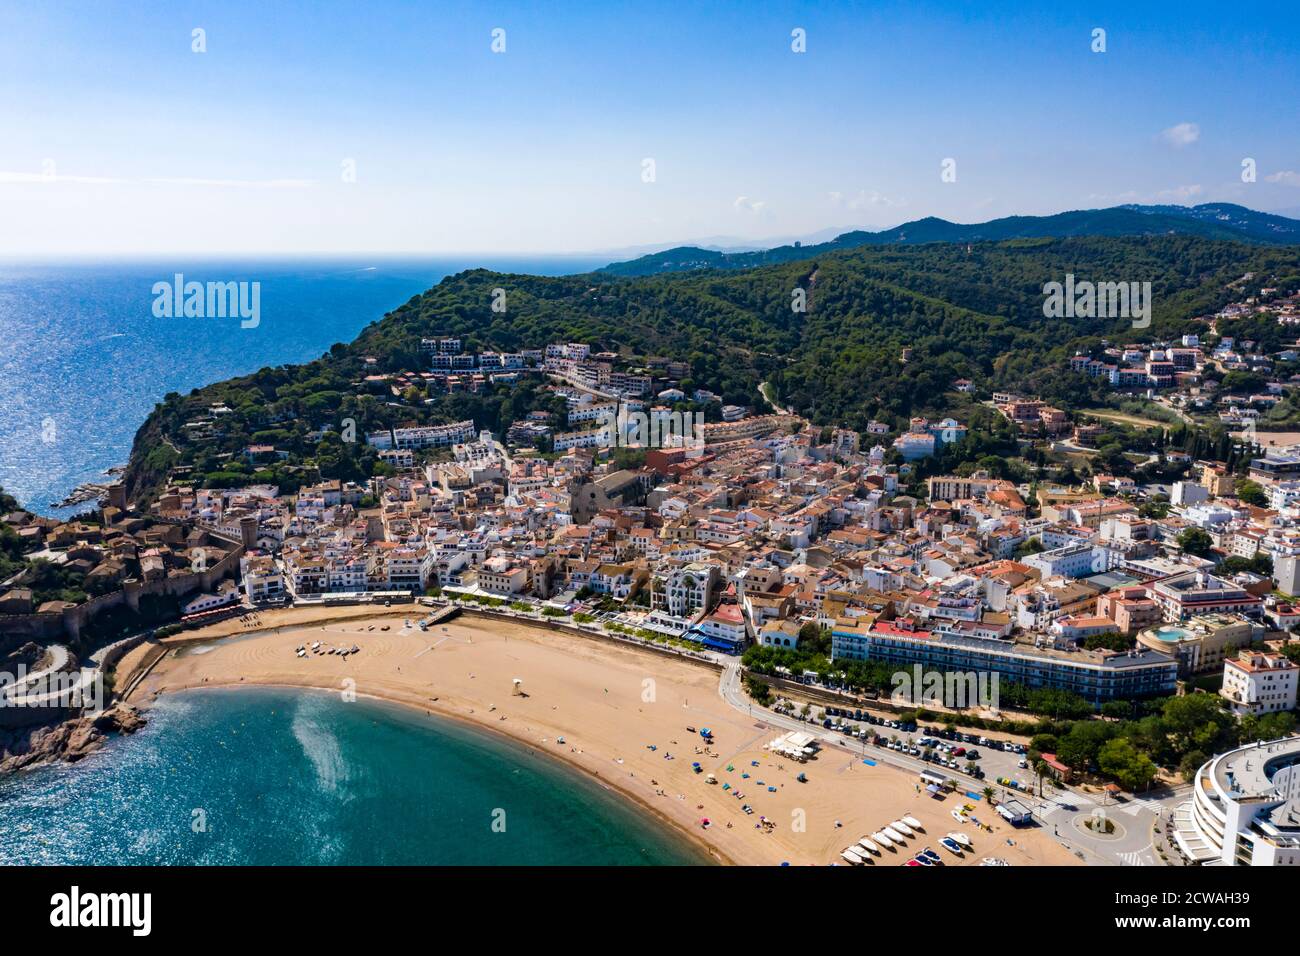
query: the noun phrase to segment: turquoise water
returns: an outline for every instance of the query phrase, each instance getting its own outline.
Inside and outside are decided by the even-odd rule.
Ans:
[[[148,726],[77,765],[52,766],[0,780],[0,864],[485,865],[618,865],[707,863],[680,835],[588,779],[522,747],[476,730],[375,701],[344,702],[335,694],[274,688],[190,691],[162,698],[151,710]],[[494,821],[504,821],[503,833],[494,831]]]
[[[1168,642],[1177,642],[1189,636],[1191,632],[1184,628],[1170,625],[1165,625],[1156,629],[1155,634],[1161,641]]]
[[[583,272],[604,264],[601,260],[571,257],[530,258],[468,257],[431,259],[184,261],[44,265],[0,264],[0,484],[30,510],[58,515],[53,506],[79,483],[102,480],[105,468],[126,463],[135,431],[162,396],[267,367],[315,359],[335,343],[351,341],[363,327],[454,272],[473,267],[549,275]],[[175,272],[195,281],[260,281],[260,325],[242,330],[238,319],[155,318],[152,312],[154,282],[171,280]]]

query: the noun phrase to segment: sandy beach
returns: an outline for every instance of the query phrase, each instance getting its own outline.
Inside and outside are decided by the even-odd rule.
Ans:
[[[304,686],[385,699],[476,724],[506,735],[598,778],[708,848],[718,861],[746,865],[837,863],[841,849],[909,813],[926,827],[905,848],[935,847],[949,865],[971,865],[990,855],[1017,865],[1067,865],[1081,862],[1039,828],[1011,829],[986,804],[975,806],[974,815],[994,828],[991,833],[955,821],[949,811],[976,802],[958,793],[938,801],[919,791],[914,775],[831,747],[803,765],[770,755],[762,746],[781,733],[731,707],[719,696],[716,668],[610,642],[520,623],[466,616],[424,632],[404,624],[422,617],[427,608],[294,609],[262,612],[254,629],[235,619],[168,640],[173,648],[133,690],[129,700],[144,706],[158,695],[186,688],[244,684]],[[938,847],[938,839],[955,828],[973,838],[975,849],[959,859]],[[361,648],[355,655],[295,654],[296,647],[314,644]],[[125,686],[144,655],[134,651],[119,664],[118,686]],[[873,865],[898,865],[910,852],[885,852]],[[711,746],[687,727],[712,729]]]

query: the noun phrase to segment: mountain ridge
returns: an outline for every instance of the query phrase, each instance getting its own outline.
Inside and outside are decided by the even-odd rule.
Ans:
[[[1106,237],[1179,234],[1217,240],[1239,241],[1265,245],[1300,245],[1300,221],[1230,203],[1207,203],[1194,206],[1128,204],[1100,209],[1066,211],[1046,216],[1010,216],[973,224],[956,223],[935,216],[923,217],[882,231],[852,230],[820,244],[806,245],[798,242],[763,250],[731,253],[694,246],[681,246],[604,266],[598,273],[627,277],[644,276],[705,269],[736,270],[806,259],[825,253],[865,246],[938,242],[970,243],[1042,238]]]

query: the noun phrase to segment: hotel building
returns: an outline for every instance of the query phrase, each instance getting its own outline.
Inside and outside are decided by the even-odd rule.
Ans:
[[[1297,702],[1297,676],[1300,672],[1300,668],[1281,654],[1241,651],[1237,659],[1228,660],[1224,666],[1224,678],[1220,693],[1238,717],[1295,710]]]
[[[1153,583],[1150,587],[1151,596],[1160,607],[1164,619],[1170,622],[1184,620],[1192,616],[1218,612],[1229,613],[1258,614],[1263,603],[1261,599],[1232,582],[1202,570],[1197,570],[1173,575]]]
[[[1195,616],[1182,623],[1167,623],[1145,630],[1138,634],[1137,641],[1140,646],[1177,657],[1180,665],[1180,674],[1187,675],[1215,669],[1221,666],[1231,650],[1248,647],[1264,634],[1262,625],[1236,614],[1209,614]]]
[[[1180,851],[1193,862],[1207,865],[1300,866],[1300,736],[1248,745],[1211,759],[1200,768],[1193,783],[1192,797],[1175,810],[1175,839]]]
[[[1173,693],[1176,688],[1178,664],[1173,657],[1147,650],[1126,652],[1065,650],[1038,647],[1010,640],[991,640],[919,629],[908,618],[889,621],[875,621],[867,626],[840,621],[832,629],[832,656],[834,660],[877,660],[908,667],[916,664],[942,671],[996,672],[1000,680],[1033,688],[1055,688],[1076,693],[1097,705],[1105,701]]]

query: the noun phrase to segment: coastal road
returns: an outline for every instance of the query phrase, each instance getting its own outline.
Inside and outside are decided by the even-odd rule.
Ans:
[[[23,678],[0,690],[0,699],[11,700],[25,699],[27,695],[20,692],[21,688],[37,682],[49,674],[63,670],[68,662],[69,654],[66,646],[56,644],[48,647],[52,662],[47,666],[41,669],[27,673]]]
[[[55,644],[48,647],[52,662],[44,668],[31,672],[21,681],[17,682],[14,686],[20,686],[27,682],[37,680],[47,674],[62,670],[66,665],[69,658],[69,652],[66,646]]]
[[[11,686],[0,688],[0,701],[5,706],[40,707],[46,706],[67,707],[86,707],[96,711],[103,705],[102,688],[98,683],[99,666],[68,671],[46,685],[42,679],[64,670],[70,657],[67,647],[52,644],[49,648],[52,658],[51,665],[29,674]]]

